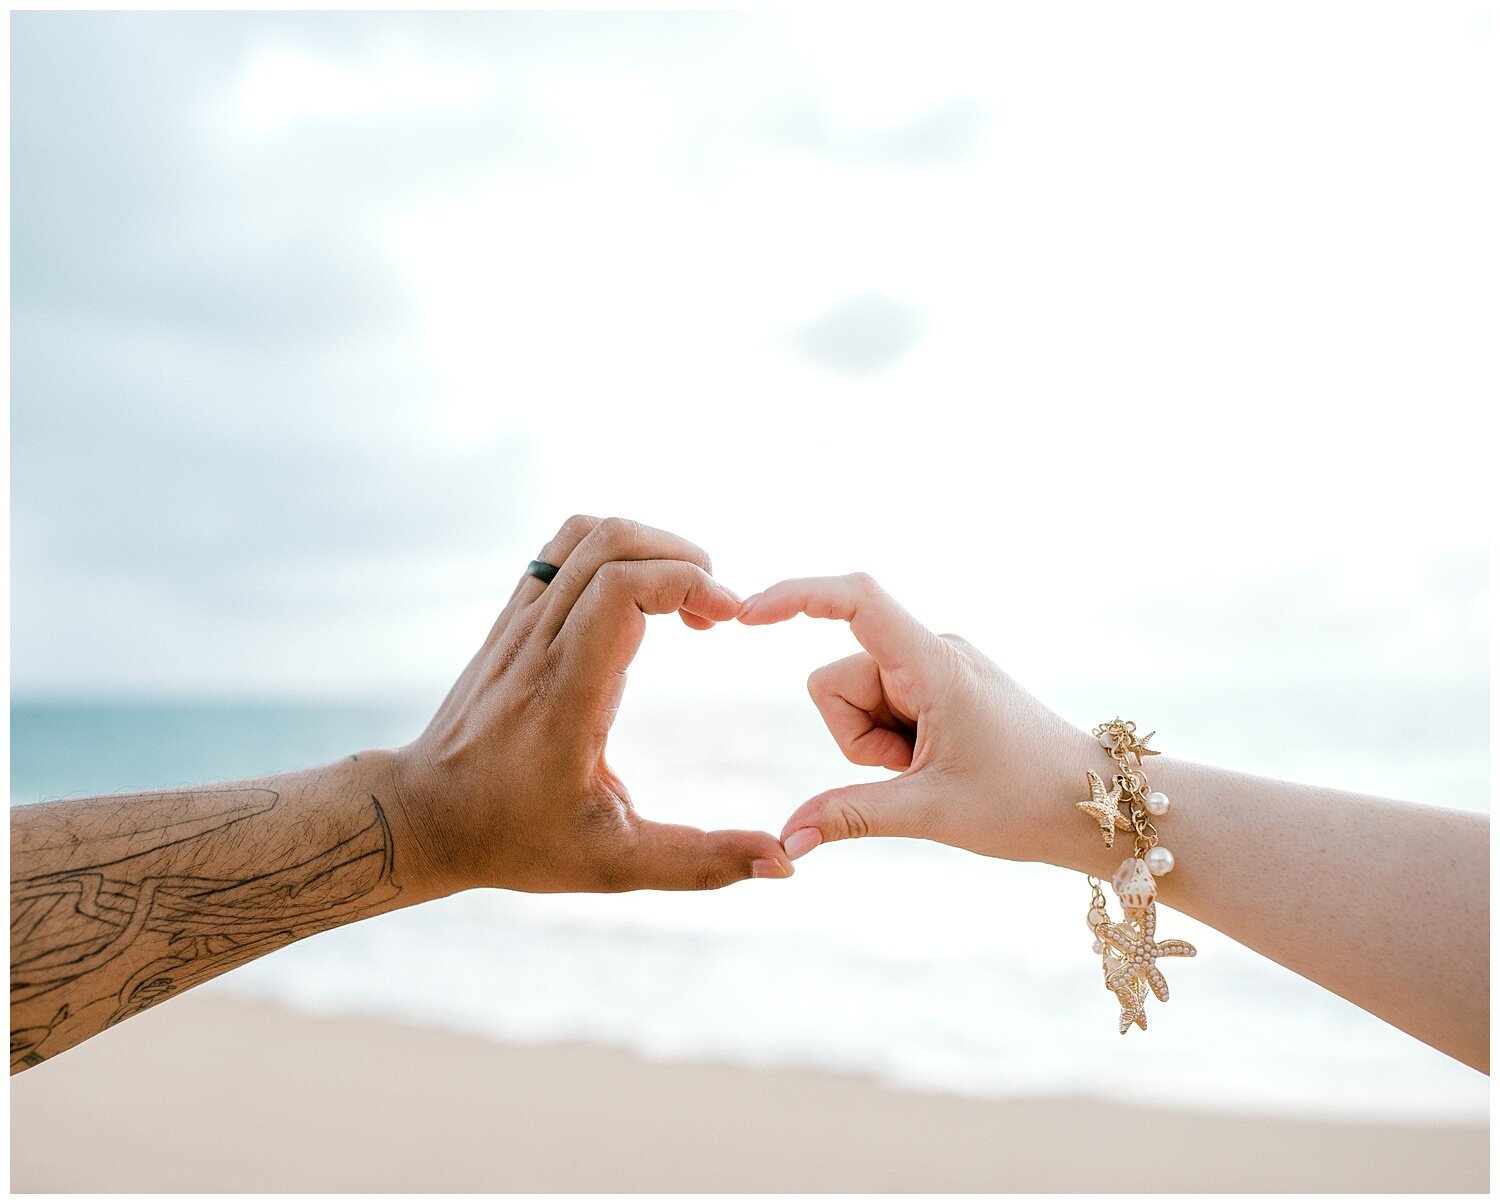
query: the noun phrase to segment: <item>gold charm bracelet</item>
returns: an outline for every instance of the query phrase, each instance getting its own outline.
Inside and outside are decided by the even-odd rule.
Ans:
[[[1144,1031],[1147,1026],[1144,1002],[1148,992],[1164,1003],[1170,997],[1166,981],[1155,962],[1163,956],[1196,957],[1196,948],[1185,940],[1155,940],[1157,877],[1173,871],[1175,856],[1161,844],[1152,819],[1166,816],[1171,802],[1165,794],[1152,790],[1140,767],[1145,757],[1159,754],[1146,746],[1155,733],[1138,738],[1135,723],[1117,718],[1092,730],[1118,768],[1109,791],[1093,770],[1085,770],[1091,796],[1075,806],[1097,822],[1106,848],[1113,849],[1116,829],[1131,831],[1135,849],[1113,874],[1111,885],[1122,907],[1124,919],[1119,924],[1110,920],[1100,879],[1089,876],[1092,898],[1086,922],[1095,936],[1093,951],[1101,956],[1105,988],[1117,997],[1120,1007],[1119,1030],[1122,1035],[1134,1024]]]

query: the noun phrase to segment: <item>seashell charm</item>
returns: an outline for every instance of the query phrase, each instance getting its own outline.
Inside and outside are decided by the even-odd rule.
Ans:
[[[1130,858],[1121,863],[1112,878],[1112,886],[1123,907],[1130,911],[1142,911],[1151,904],[1157,893],[1155,880],[1144,860],[1137,858]]]

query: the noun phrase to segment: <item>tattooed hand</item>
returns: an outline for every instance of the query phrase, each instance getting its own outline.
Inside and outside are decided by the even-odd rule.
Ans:
[[[707,831],[645,820],[634,812],[627,789],[605,762],[605,742],[625,689],[626,672],[644,636],[646,614],[680,613],[684,623],[701,630],[737,616],[741,600],[713,579],[707,553],[674,535],[622,519],[574,516],[538,556],[560,570],[550,585],[525,575],[490,633],[420,738],[397,753],[392,804],[401,808],[417,845],[409,852],[445,890],[489,886],[536,892],[713,889],[751,876],[786,877],[793,869],[780,843],[767,832]]]
[[[490,886],[530,891],[601,891],[712,888],[751,876],[786,877],[792,865],[770,833],[702,831],[644,821],[604,759],[605,743],[647,615],[675,611],[699,630],[738,615],[740,601],[710,577],[706,554],[674,536],[624,521],[574,518],[543,551],[541,559],[562,567],[550,585],[526,576],[424,734],[405,749],[361,753],[323,767],[215,786],[12,807],[11,958],[11,1070],[24,1070],[182,991],[311,934],[471,887]]]

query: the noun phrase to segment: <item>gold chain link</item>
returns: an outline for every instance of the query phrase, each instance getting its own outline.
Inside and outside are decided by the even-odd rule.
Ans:
[[[1156,753],[1145,746],[1154,733],[1137,738],[1135,721],[1123,721],[1118,718],[1092,729],[1094,736],[1100,740],[1119,771],[1113,780],[1120,789],[1122,801],[1128,803],[1134,839],[1134,856],[1141,859],[1158,842],[1159,836],[1145,807],[1145,800],[1150,791],[1150,784],[1140,765],[1144,757]],[[1136,766],[1132,768],[1128,760],[1132,754],[1136,757]]]
[[[1092,908],[1097,909],[1102,915],[1107,915],[1107,901],[1102,889],[1102,881],[1090,874],[1088,881],[1092,889]]]
[[[1096,910],[1103,918],[1094,928],[1096,939],[1102,939],[1102,935],[1109,922],[1106,898],[1103,891],[1101,880],[1089,874],[1088,881],[1092,891],[1091,912]],[[1101,955],[1101,971],[1107,983],[1109,972],[1108,958]]]

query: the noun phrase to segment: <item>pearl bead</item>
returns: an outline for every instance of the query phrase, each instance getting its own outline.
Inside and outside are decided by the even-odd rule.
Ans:
[[[1169,797],[1165,793],[1158,791],[1151,791],[1145,799],[1145,807],[1149,814],[1158,817],[1166,815],[1170,807]]]
[[[1092,951],[1096,954],[1102,954],[1104,950],[1103,942],[1097,939],[1092,943]]]
[[[1088,927],[1092,931],[1101,923],[1107,922],[1108,917],[1096,907],[1089,910],[1087,920]]]
[[[1175,859],[1171,851],[1162,846],[1155,846],[1148,851],[1145,859],[1150,870],[1153,874],[1159,876],[1171,872],[1175,864]]]

